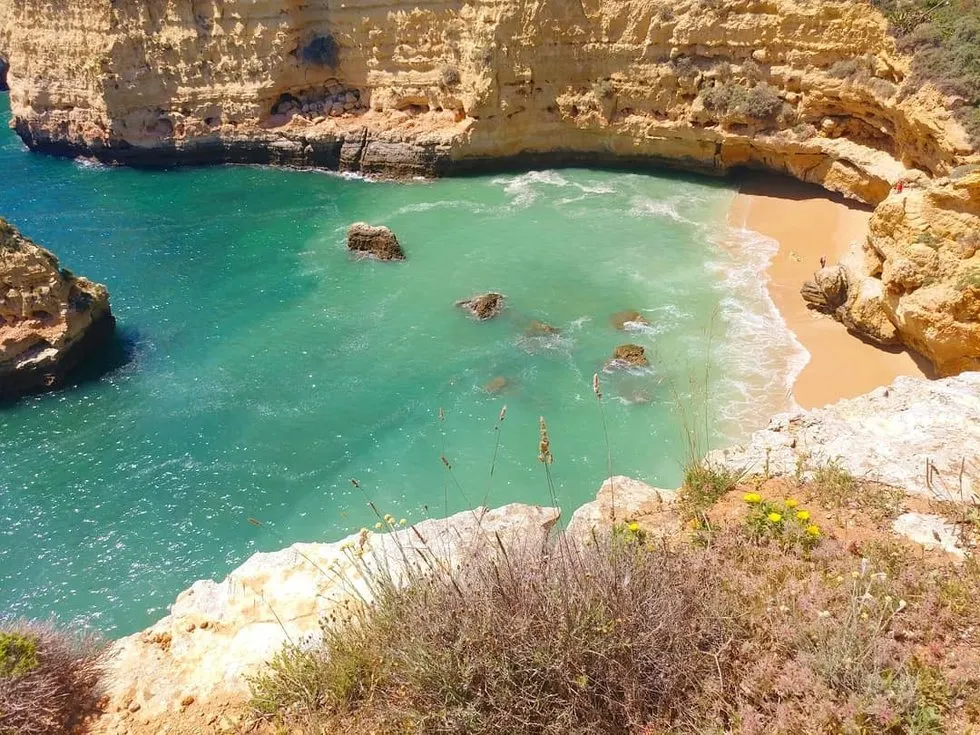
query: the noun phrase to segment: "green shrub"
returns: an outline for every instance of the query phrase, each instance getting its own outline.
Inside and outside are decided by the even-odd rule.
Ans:
[[[745,473],[701,459],[690,462],[685,468],[681,492],[683,504],[688,515],[696,515],[714,504],[725,494],[736,487]]]
[[[727,82],[713,85],[702,92],[702,100],[704,107],[722,117],[729,114],[738,114],[760,121],[774,121],[783,109],[783,102],[775,88],[766,83],[760,83],[748,89],[734,82]]]
[[[974,145],[980,145],[980,4],[975,0],[950,0],[946,2],[935,2],[931,0],[872,0],[873,4],[881,10],[889,20],[900,50],[913,54],[909,83],[913,88],[927,81],[932,83],[944,93],[963,97],[967,103],[955,109],[954,114],[971,136]]]
[[[13,620],[0,623],[0,734],[5,735],[48,735],[73,732],[86,715],[95,711],[99,676],[97,659],[102,649],[102,643],[92,635],[59,629],[49,624]]]
[[[37,641],[36,637],[13,631],[11,632],[0,632],[0,677],[19,677],[37,668],[38,664],[37,651]]]

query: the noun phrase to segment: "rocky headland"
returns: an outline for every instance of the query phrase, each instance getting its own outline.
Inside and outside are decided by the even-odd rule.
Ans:
[[[0,366],[0,400],[8,400],[27,393],[41,392],[58,388],[77,365],[102,347],[113,333],[114,325],[107,289],[61,267],[53,254],[24,237],[12,226],[0,218]]]

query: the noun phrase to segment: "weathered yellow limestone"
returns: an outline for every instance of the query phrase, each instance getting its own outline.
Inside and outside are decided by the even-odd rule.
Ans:
[[[968,238],[980,228],[975,186],[963,167],[979,160],[941,93],[928,85],[904,85],[910,61],[897,52],[884,18],[869,5],[851,0],[690,0],[674,4],[659,0],[512,0],[378,1],[158,0],[136,3],[87,0],[57,6],[40,0],[0,0],[0,53],[8,57],[14,128],[33,148],[118,162],[149,163],[230,161],[322,166],[382,175],[434,175],[508,165],[655,163],[720,174],[744,166],[784,173],[882,208],[875,216],[866,252],[848,261],[853,296],[849,328],[889,320],[904,343],[925,354],[942,374],[980,367],[978,293],[971,275],[979,266]],[[761,83],[777,97],[776,110],[764,120],[706,103],[714,86],[747,89]],[[943,264],[937,272],[919,240],[946,205],[939,246],[930,250]],[[329,47],[328,37],[336,43],[336,66],[310,60]],[[910,268],[920,268],[926,280],[906,276]],[[892,188],[899,180],[909,184],[900,195]]]
[[[24,394],[57,388],[75,365],[100,347],[113,331],[114,324],[106,288],[62,269],[55,255],[25,238],[0,217],[0,400],[7,400]]]

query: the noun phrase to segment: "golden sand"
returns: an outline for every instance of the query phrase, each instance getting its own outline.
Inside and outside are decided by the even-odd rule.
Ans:
[[[871,210],[838,198],[832,198],[820,189],[790,180],[751,177],[744,181],[729,213],[729,224],[760,233],[777,241],[780,247],[768,270],[770,295],[789,327],[810,354],[810,359],[793,386],[794,399],[804,408],[819,407],[843,398],[854,397],[891,382],[899,375],[925,376],[927,367],[922,359],[906,351],[889,352],[866,343],[849,334],[844,326],[829,317],[808,309],[800,295],[800,287],[820,265],[821,255],[832,265],[857,241],[866,236]]]

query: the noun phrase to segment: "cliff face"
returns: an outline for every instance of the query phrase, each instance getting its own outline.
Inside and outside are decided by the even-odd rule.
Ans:
[[[744,165],[785,173],[871,204],[883,202],[901,179],[926,190],[973,156],[967,138],[935,88],[905,84],[910,61],[897,53],[882,15],[855,0],[683,0],[589,0],[573,5],[549,0],[447,0],[422,5],[410,0],[311,2],[180,0],[131,3],[85,0],[64,8],[36,0],[1,0],[0,52],[9,55],[14,127],[29,145],[39,149],[137,163],[236,161],[320,166],[392,175],[435,175],[492,166],[561,163],[662,163],[719,174]],[[934,348],[930,336],[889,295],[887,299],[864,299],[862,319],[893,319],[901,339],[937,360],[942,373],[980,365],[980,343]],[[859,278],[878,278],[873,270],[854,274]]]
[[[55,389],[80,360],[103,343],[113,329],[114,322],[110,312],[107,289],[60,268],[56,257],[20,235],[18,231],[0,218],[0,399],[8,399],[24,393]]]

